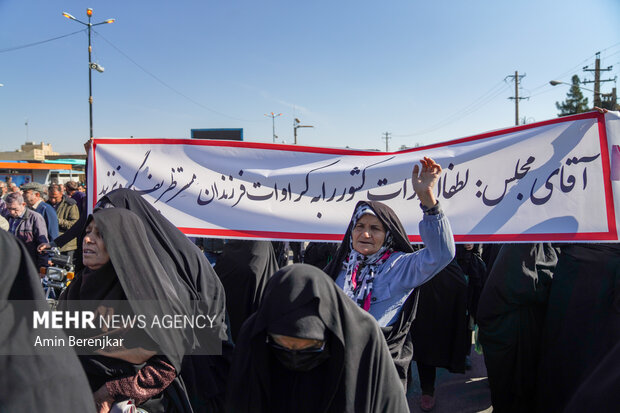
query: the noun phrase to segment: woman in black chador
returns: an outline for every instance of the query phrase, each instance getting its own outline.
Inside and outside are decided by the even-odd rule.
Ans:
[[[79,412],[90,413],[95,411],[95,405],[83,371],[73,348],[60,346],[51,348],[46,352],[37,350],[34,345],[37,336],[43,340],[63,339],[67,343],[67,338],[62,331],[40,328],[32,328],[33,311],[44,313],[49,307],[44,297],[39,275],[36,267],[24,245],[8,232],[0,230],[0,263],[2,267],[0,271],[0,346],[0,412]]]
[[[258,307],[268,279],[279,269],[276,256],[271,242],[267,241],[241,240],[230,240],[224,246],[223,251],[214,268],[224,287],[227,300],[227,309],[230,321],[232,340],[236,341],[240,329],[243,323]]]
[[[381,331],[373,317],[359,308],[318,268],[303,264],[294,264],[279,271],[269,280],[259,309],[243,324],[235,350],[227,395],[227,411],[232,412],[300,412],[357,412],[409,412],[404,393]]]
[[[193,345],[194,355],[185,357],[182,364],[182,377],[190,397],[194,413],[218,411],[222,408],[232,348],[225,321],[226,306],[224,289],[210,263],[201,251],[178,229],[150,204],[136,191],[123,188],[108,193],[99,200],[96,208],[122,208],[130,210],[140,218],[146,230],[146,239],[155,252],[157,259],[164,269],[166,274],[175,287],[177,294],[192,302],[196,313],[216,318],[213,329],[195,339]]]
[[[105,348],[83,348],[84,355],[80,357],[100,413],[108,412],[113,403],[132,399],[145,410],[151,412],[192,412],[185,388],[179,377],[183,356],[190,350],[195,339],[193,331],[188,328],[163,328],[152,325],[150,317],[169,315],[193,316],[192,302],[177,292],[177,286],[170,281],[152,248],[145,241],[146,231],[139,217],[126,209],[114,208],[96,211],[88,220],[83,239],[83,261],[85,268],[68,287],[60,297],[58,309],[64,311],[92,311],[96,313],[148,317],[143,327],[130,329],[125,326],[105,330],[99,322],[95,323],[95,329],[70,330],[70,334],[80,338],[108,337],[112,340],[123,339],[122,343],[116,342]]]
[[[561,244],[561,252],[550,293],[545,322],[543,326],[541,360],[538,371],[537,400],[537,412],[581,411],[604,412],[618,411],[620,402],[620,244]]]
[[[549,243],[539,244],[504,244],[500,250],[481,294],[478,306],[477,319],[479,327],[479,340],[482,345],[489,381],[494,412],[533,412],[534,404],[537,368],[540,356],[541,340],[548,296],[558,258],[556,249]]]

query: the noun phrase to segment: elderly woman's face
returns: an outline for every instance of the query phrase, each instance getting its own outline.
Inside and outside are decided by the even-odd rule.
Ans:
[[[366,256],[376,253],[382,246],[385,240],[386,232],[383,225],[377,217],[369,214],[364,214],[357,222],[352,232],[352,242],[354,250]]]
[[[110,261],[110,257],[105,246],[104,240],[98,230],[94,220],[92,220],[87,227],[83,241],[83,264],[91,270],[96,270],[100,268]]]

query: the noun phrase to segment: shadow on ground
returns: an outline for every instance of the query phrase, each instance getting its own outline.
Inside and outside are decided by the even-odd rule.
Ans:
[[[472,369],[463,374],[453,374],[442,368],[437,369],[437,376],[435,386],[435,397],[436,403],[432,413],[492,413],[490,391],[483,356],[478,354],[472,349],[471,355],[472,363]],[[407,397],[411,413],[423,413],[419,406],[421,394],[419,379],[415,363],[413,363],[413,379],[407,393]]]

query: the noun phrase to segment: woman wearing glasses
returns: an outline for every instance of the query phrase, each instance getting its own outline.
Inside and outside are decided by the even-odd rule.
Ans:
[[[369,314],[361,309],[340,290],[326,274],[316,267],[296,263],[281,270],[270,278],[259,308],[242,326],[234,353],[227,396],[227,410],[231,412],[377,412],[408,412],[408,406],[398,376],[379,326]]]

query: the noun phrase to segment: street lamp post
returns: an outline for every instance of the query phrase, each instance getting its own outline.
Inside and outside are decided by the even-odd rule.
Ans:
[[[297,142],[297,129],[300,128],[313,128],[313,126],[309,125],[303,125],[299,124],[301,123],[299,119],[295,117],[294,122],[294,143],[296,146]]]
[[[595,95],[602,96],[606,96],[615,95],[615,87],[614,90],[611,94],[600,93],[602,92],[591,89],[585,88],[581,86],[579,86],[579,88],[593,93]],[[574,85],[571,83],[561,81],[553,80],[552,80],[548,83],[553,86],[561,85],[559,84],[567,85],[572,87]],[[617,97],[615,100],[612,96],[612,101],[617,101]]]
[[[272,112],[269,113],[271,114],[265,114],[265,116],[273,118],[272,119],[272,129],[273,143],[275,143],[276,136],[275,133],[275,118],[280,116],[283,114],[281,113],[275,114]]]
[[[79,20],[70,14],[65,12],[62,13],[63,16],[75,21],[83,25],[87,26],[88,30],[88,51],[89,73],[89,108],[90,130],[90,138],[93,139],[93,114],[92,105],[93,101],[92,94],[92,70],[96,70],[101,73],[104,71],[104,68],[97,64],[92,62],[91,56],[92,52],[91,39],[91,31],[92,27],[104,24],[108,24],[113,23],[116,19],[109,19],[95,24],[91,23],[92,9],[88,8],[86,13],[88,17],[88,23],[83,22]]]

